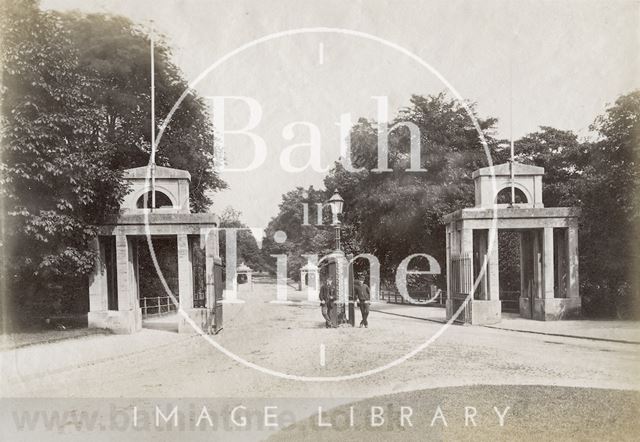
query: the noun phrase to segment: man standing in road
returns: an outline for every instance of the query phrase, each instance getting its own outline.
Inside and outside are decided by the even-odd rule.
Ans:
[[[358,300],[360,311],[361,311],[362,319],[359,326],[362,327],[368,328],[368,319],[370,303],[370,291],[368,285],[365,284],[365,278],[363,274],[360,274],[357,279],[354,287],[356,299]]]
[[[336,326],[331,323],[331,312],[334,307],[335,309],[336,291],[332,279],[328,278],[322,285],[320,289],[319,297],[321,305],[322,314],[326,322],[326,328],[330,328]]]

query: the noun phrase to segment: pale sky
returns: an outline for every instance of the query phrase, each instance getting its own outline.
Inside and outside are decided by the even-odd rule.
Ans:
[[[623,0],[581,1],[312,1],[96,0],[45,0],[43,8],[122,14],[143,25],[153,20],[158,31],[166,36],[176,62],[189,82],[225,54],[253,40],[275,33],[297,28],[318,27],[344,28],[373,34],[411,51],[436,69],[466,99],[476,102],[480,117],[498,117],[498,134],[517,138],[543,125],[572,130],[585,137],[594,118],[620,95],[640,87],[640,2]],[[407,104],[411,94],[434,94],[447,89],[434,75],[403,54],[375,42],[348,35],[312,33],[274,39],[240,53],[206,76],[195,88],[204,96],[250,96],[261,104],[263,116],[254,133],[264,139],[269,153],[263,166],[250,172],[226,172],[222,174],[230,188],[215,195],[213,211],[218,213],[229,205],[242,212],[244,221],[252,227],[264,227],[276,213],[282,194],[297,186],[322,186],[323,174],[309,169],[295,174],[282,169],[279,155],[289,145],[308,142],[308,130],[298,128],[292,141],[283,138],[283,127],[295,121],[310,121],[320,129],[323,165],[329,166],[338,158],[340,138],[336,123],[342,113],[351,112],[354,122],[359,117],[375,118],[375,103],[371,96],[389,96],[390,117]],[[245,136],[228,136],[224,147],[230,168],[246,167],[253,157],[252,145]],[[231,106],[227,111],[227,128],[238,128],[247,123],[248,114],[242,106]],[[294,164],[306,164],[307,156],[294,156]]]

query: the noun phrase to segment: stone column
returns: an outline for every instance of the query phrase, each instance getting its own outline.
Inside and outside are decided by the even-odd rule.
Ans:
[[[530,254],[529,245],[529,239],[527,231],[520,231],[519,235],[520,243],[520,297],[528,298],[529,296],[527,289],[529,277],[528,269],[528,265],[527,265]]]
[[[556,274],[556,279],[555,283],[556,289],[556,298],[566,298],[567,296],[568,279],[567,250],[567,229],[558,229],[554,231],[554,242]]]
[[[446,267],[446,303],[445,301],[446,316],[447,320],[451,318],[453,314],[453,300],[451,291],[452,283],[452,267],[451,263],[452,247],[453,240],[452,235],[455,228],[454,223],[446,224],[445,233],[446,249],[445,253]]]
[[[568,227],[567,234],[567,255],[566,253],[567,261],[567,298],[579,298],[579,279],[578,264],[579,260],[578,239],[578,226]]]
[[[473,253],[473,229],[466,228],[462,228],[460,232],[461,237],[460,240],[460,254]]]
[[[178,234],[177,237],[178,273],[178,288],[179,306],[184,310],[188,310],[193,308],[193,272],[188,240],[188,236],[185,234]]]
[[[543,297],[546,299],[553,299],[555,294],[554,293],[554,253],[553,228],[549,227],[544,227],[543,246]]]
[[[215,278],[214,269],[216,259],[220,259],[217,255],[218,247],[217,245],[218,239],[217,229],[211,229],[205,232],[201,232],[201,235],[205,235],[205,269],[206,291],[206,303],[205,301],[206,308],[210,309],[214,307],[215,301],[215,289],[214,284],[217,283],[223,284],[223,281],[214,281]]]
[[[224,301],[233,303],[238,302],[237,291],[237,233],[237,229],[225,229],[225,237],[226,241],[225,245],[226,283],[223,293]]]
[[[531,297],[535,299],[543,298],[543,273],[542,268],[543,266],[540,239],[540,230],[535,230],[531,232],[531,234],[533,261],[533,286],[531,292]]]
[[[489,229],[487,237],[487,242],[488,288],[488,299],[498,301],[499,299],[499,261],[498,238],[498,233],[497,229]]]
[[[489,273],[487,252],[488,244],[488,230],[484,229],[476,229],[473,234],[473,243],[472,266],[474,270],[472,280],[475,287],[474,295],[474,299],[479,300],[488,300],[488,271]],[[485,262],[485,258],[487,258],[487,265],[486,269],[484,268]]]
[[[98,255],[92,272],[89,278],[89,308],[90,312],[104,311],[108,310],[108,297],[106,273],[105,254],[104,249],[101,245],[98,236],[91,241],[91,247],[95,250]]]
[[[451,258],[451,237],[450,239],[451,231],[450,226],[451,225],[447,224],[445,230],[445,240],[446,244],[445,249],[446,273],[447,277],[446,278],[446,291],[447,299],[451,298],[450,297],[451,283],[450,284],[451,274],[451,266],[450,262]]]
[[[139,283],[139,243],[132,238],[129,242],[130,284],[131,296],[132,302],[132,308],[140,308]]]
[[[116,261],[118,293],[118,311],[125,311],[132,310],[134,306],[132,296],[133,293],[131,280],[133,277],[131,270],[129,251],[129,244],[126,235],[118,234],[116,237]]]
[[[109,311],[104,318],[104,327],[112,330],[118,333],[132,333],[140,330],[142,325],[141,311],[137,294],[137,284],[134,266],[135,259],[132,255],[136,248],[131,246],[128,239],[125,234],[120,233],[116,235],[116,265],[118,293],[118,312],[113,312]]]

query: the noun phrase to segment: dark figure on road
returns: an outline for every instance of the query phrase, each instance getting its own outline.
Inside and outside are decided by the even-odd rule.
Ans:
[[[361,311],[362,319],[360,323],[360,327],[365,326],[363,327],[368,328],[368,319],[370,303],[370,291],[368,286],[364,282],[364,275],[359,275],[354,287],[356,299],[358,300],[360,311]]]
[[[333,327],[331,320],[331,312],[334,307],[335,309],[335,301],[337,298],[336,294],[336,290],[333,283],[333,280],[329,278],[323,284],[320,289],[319,297],[321,305],[322,314],[326,322],[326,328],[330,328]]]

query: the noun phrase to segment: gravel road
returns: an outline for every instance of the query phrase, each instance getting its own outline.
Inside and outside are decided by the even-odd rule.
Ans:
[[[640,346],[529,334],[475,327],[451,326],[429,347],[397,366],[373,375],[341,382],[306,382],[279,378],[248,367],[223,354],[199,336],[190,337],[168,332],[153,331],[148,348],[138,351],[141,337],[99,336],[85,338],[94,346],[117,346],[119,350],[114,356],[57,370],[45,376],[36,375],[47,370],[48,360],[35,360],[29,364],[31,375],[17,381],[5,379],[0,385],[4,396],[43,397],[336,397],[362,398],[391,393],[437,387],[479,384],[535,384],[627,389],[639,389],[640,381],[636,373],[640,357]],[[252,363],[281,373],[310,377],[341,376],[360,373],[389,363],[407,354],[440,330],[440,324],[372,312],[369,329],[353,328],[324,329],[319,307],[299,303],[287,305],[269,303],[275,298],[275,286],[271,284],[256,284],[253,293],[241,293],[246,303],[225,305],[224,330],[213,339],[231,352]],[[73,352],[79,340],[49,344],[49,351]],[[126,352],[128,339],[135,344],[133,352]],[[321,362],[321,346],[324,346],[324,366]],[[291,295],[300,295],[290,288]]]

